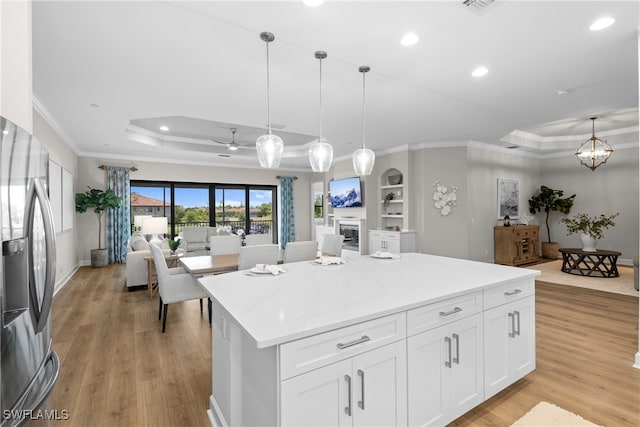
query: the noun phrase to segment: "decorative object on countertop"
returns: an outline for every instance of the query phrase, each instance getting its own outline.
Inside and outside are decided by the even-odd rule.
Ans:
[[[389,185],[398,185],[402,184],[403,175],[390,175],[387,177]]]
[[[604,238],[603,230],[615,226],[614,220],[620,213],[616,213],[608,216],[602,214],[592,217],[584,213],[579,213],[570,218],[566,217],[559,220],[566,226],[568,235],[580,233],[580,237],[583,247],[583,251],[593,252],[596,251],[596,245],[598,240]]]
[[[331,256],[327,256],[323,255],[313,261],[314,263],[319,264],[324,266],[327,265],[334,265],[345,264],[346,262],[341,257]]]
[[[551,189],[543,184],[529,200],[529,212],[532,214],[543,211],[545,212],[545,223],[547,231],[548,242],[542,242],[542,256],[545,258],[556,259],[558,256],[558,242],[551,242],[549,222],[550,212],[557,211],[567,215],[573,206],[575,195],[563,198],[564,192],[560,190]]]
[[[510,217],[507,215],[506,214],[503,220],[503,226],[507,226],[507,227],[511,225],[510,222]]]
[[[532,216],[527,213],[522,213],[519,218],[519,222],[522,224],[527,225],[533,220],[533,216]]]
[[[102,247],[102,217],[106,210],[122,206],[123,201],[122,198],[118,197],[112,189],[102,190],[94,188],[88,187],[89,189],[83,193],[76,193],[75,197],[76,207],[76,212],[85,213],[88,209],[92,209],[96,215],[98,223],[98,249],[91,249],[91,267],[103,267],[108,264],[107,260],[108,258],[107,249]]]
[[[434,203],[434,207],[440,210],[440,214],[444,216],[449,215],[452,211],[452,207],[457,204],[457,193],[458,187],[454,186],[450,188],[442,185],[436,180],[433,185],[436,189],[433,196]]]

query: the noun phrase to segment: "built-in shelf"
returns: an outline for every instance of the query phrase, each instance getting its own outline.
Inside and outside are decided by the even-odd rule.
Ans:
[[[392,204],[393,203],[403,203],[404,200],[402,199],[390,199],[392,200],[388,200],[386,203]],[[385,203],[385,201],[381,201],[381,203]]]
[[[399,218],[399,219],[403,218],[403,215],[388,215],[384,214],[380,216],[383,218]]]
[[[399,184],[395,185],[382,185],[381,188],[382,190],[389,189],[399,189],[403,188],[403,184]]]
[[[404,223],[404,215],[406,207],[404,198],[407,194],[404,194],[405,188],[402,178],[402,173],[398,170],[393,168],[386,171],[381,175],[380,190],[381,201],[380,224],[383,229],[396,229],[396,227],[405,228],[407,224]],[[389,184],[389,176],[397,176],[400,175],[399,184]],[[384,200],[388,197],[393,197],[392,199]],[[393,182],[399,182],[394,180]]]

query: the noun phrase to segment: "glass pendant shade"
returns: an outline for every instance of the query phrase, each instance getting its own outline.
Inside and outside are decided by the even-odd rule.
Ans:
[[[269,66],[269,43],[275,40],[275,36],[269,32],[262,32],[259,37],[266,43],[267,63],[267,124],[268,130],[267,134],[260,136],[256,142],[256,147],[258,159],[262,168],[275,168],[279,167],[283,152],[284,144],[282,139],[278,136],[271,133],[270,104]]]
[[[364,176],[371,175],[375,161],[375,154],[372,150],[362,147],[364,148],[357,149],[353,154],[353,164],[355,172],[358,176]]]
[[[264,168],[275,168],[279,167],[282,156],[284,146],[283,141],[279,136],[271,134],[261,135],[257,140],[256,146],[259,163]]]
[[[581,164],[589,168],[593,171],[599,166],[605,163],[613,152],[613,151],[607,142],[595,136],[595,118],[591,118],[592,122],[592,137],[583,143],[575,153],[576,157],[580,160]]]
[[[333,156],[333,148],[325,139],[321,139],[312,143],[309,149],[309,158],[312,169],[315,172],[327,172],[331,167]]]
[[[375,153],[371,150],[366,148],[365,143],[365,74],[370,70],[370,66],[361,66],[358,71],[362,73],[363,79],[363,99],[362,114],[363,118],[362,127],[362,147],[353,153],[353,164],[355,172],[358,176],[366,176],[371,175],[375,161]]]
[[[333,156],[333,148],[322,136],[322,60],[327,57],[327,53],[323,51],[316,51],[314,55],[319,60],[320,68],[319,103],[319,138],[311,144],[308,152],[310,164],[313,172],[328,172],[331,167]]]

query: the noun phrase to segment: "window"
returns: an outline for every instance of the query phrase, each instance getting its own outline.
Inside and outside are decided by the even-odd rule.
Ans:
[[[144,181],[131,180],[131,224],[135,215],[166,216],[169,221],[170,234],[174,236],[180,233],[185,226],[231,226],[233,233],[242,228],[248,234],[273,234],[277,242],[277,194],[275,186],[266,186],[231,184],[181,183]],[[213,215],[211,214],[210,206],[214,206]]]

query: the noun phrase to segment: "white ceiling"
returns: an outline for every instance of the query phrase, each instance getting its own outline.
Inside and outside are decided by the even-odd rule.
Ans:
[[[271,121],[286,145],[281,168],[310,170],[305,145],[319,136],[319,64],[313,52],[324,49],[329,55],[323,62],[323,134],[334,147],[335,158],[347,158],[362,142],[362,75],[357,71],[360,64],[372,67],[366,78],[366,145],[380,154],[400,146],[440,146],[470,141],[508,147],[538,155],[573,150],[592,133],[589,117],[596,116],[596,136],[608,138],[611,144],[638,144],[638,35],[640,11],[638,1],[497,1],[481,12],[472,11],[459,0],[437,1],[327,1],[318,8],[307,7],[300,1],[97,2],[93,1],[65,2],[37,0],[33,2],[33,75],[35,100],[79,154],[132,161],[145,159],[204,164],[259,166],[253,148],[267,121],[266,94],[266,47],[258,34],[269,30],[277,38],[270,45]],[[614,16],[615,25],[595,33],[587,28],[597,17]],[[231,154],[224,145],[209,140],[231,141],[231,127],[238,129],[235,142],[248,147]],[[400,46],[399,40],[408,30],[418,34],[421,42],[411,47]],[[490,69],[484,78],[471,78],[471,71],[480,64]],[[171,127],[171,132],[160,132],[161,123]]]

